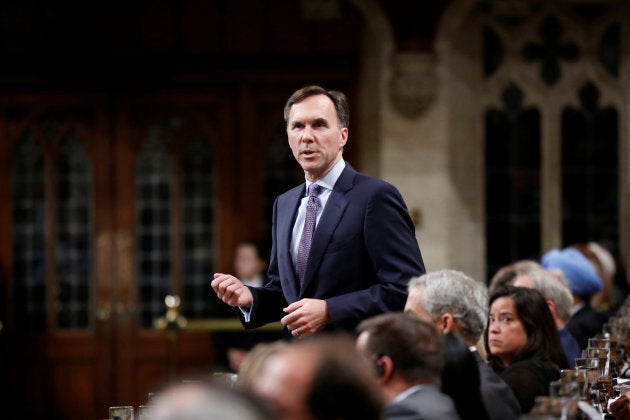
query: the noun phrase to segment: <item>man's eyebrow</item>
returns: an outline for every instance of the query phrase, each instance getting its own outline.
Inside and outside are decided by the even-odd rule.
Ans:
[[[320,124],[322,124],[328,126],[329,124],[329,120],[323,117],[318,117],[311,120],[306,120],[306,123],[309,123],[313,125]],[[305,120],[301,119],[295,119],[297,120],[290,121],[290,126],[293,127],[298,124],[305,124]]]
[[[321,117],[317,117],[319,118],[315,118],[313,121],[314,124],[321,124],[328,125],[329,123],[328,119]]]

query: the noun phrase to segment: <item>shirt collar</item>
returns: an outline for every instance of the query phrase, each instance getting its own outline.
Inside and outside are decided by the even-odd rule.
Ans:
[[[580,302],[572,306],[570,313],[570,316],[572,316],[577,312],[583,308],[585,306],[586,306],[584,302]]]
[[[340,159],[325,175],[316,181],[315,181],[317,185],[326,189],[332,190],[334,186],[344,169],[346,165],[344,159]],[[306,195],[308,195],[308,190],[312,182],[306,180]]]
[[[393,401],[394,402],[398,402],[403,400],[412,394],[422,389],[424,385],[414,385],[397,395]]]

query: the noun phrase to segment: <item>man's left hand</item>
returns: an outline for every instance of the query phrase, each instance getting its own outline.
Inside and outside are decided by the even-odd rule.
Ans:
[[[324,328],[329,321],[329,315],[326,301],[319,299],[302,299],[291,304],[282,310],[288,314],[281,319],[281,323],[289,329],[294,337],[303,338],[308,336]]]

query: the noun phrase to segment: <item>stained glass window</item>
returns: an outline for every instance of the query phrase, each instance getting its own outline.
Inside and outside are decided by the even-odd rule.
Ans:
[[[42,331],[46,329],[46,276],[45,239],[46,213],[44,187],[44,160],[41,146],[36,140],[34,130],[28,129],[22,137],[13,159],[11,179],[12,195],[12,246],[13,262],[15,323],[16,329],[24,331]]]
[[[540,114],[536,108],[523,108],[523,92],[513,83],[505,89],[503,95],[503,108],[487,110],[485,117],[485,150],[486,172],[485,176],[486,194],[486,239],[488,272],[491,276],[502,266],[520,259],[537,258],[540,250]]]
[[[579,92],[581,106],[578,108],[566,107],[562,114],[562,157],[563,241],[565,245],[578,242],[597,241],[605,244],[615,250],[618,239],[618,124],[618,113],[614,107],[601,107],[599,103],[599,91],[593,83],[586,83]]]
[[[198,132],[194,139],[187,145],[183,160],[182,170],[183,180],[183,224],[182,228],[183,240],[183,260],[184,274],[183,278],[184,286],[183,291],[184,313],[185,317],[209,317],[215,315],[215,309],[212,305],[223,304],[216,299],[212,299],[210,284],[211,277],[214,270],[213,226],[214,212],[214,175],[211,151],[206,139]]]
[[[136,227],[137,251],[136,259],[137,269],[138,301],[141,325],[145,327],[151,327],[154,319],[165,314],[164,297],[172,292],[171,277],[171,264],[172,202],[171,185],[173,177],[173,163],[167,152],[165,141],[158,127],[153,127],[149,132],[138,162],[136,179],[137,197],[137,223]]]
[[[79,329],[89,327],[91,323],[90,312],[93,289],[93,253],[92,210],[92,184],[91,167],[82,143],[76,133],[72,132],[64,141],[56,163],[56,183],[57,225],[56,258],[57,280],[57,327],[67,329]]]

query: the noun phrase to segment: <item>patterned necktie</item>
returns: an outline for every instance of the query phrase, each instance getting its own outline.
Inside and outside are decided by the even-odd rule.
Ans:
[[[320,186],[314,183],[309,186],[309,195],[306,208],[306,215],[302,235],[299,244],[296,266],[297,274],[300,284],[302,284],[307,264],[310,251],[313,234],[315,229],[317,213],[320,206],[318,195],[320,191]]]

